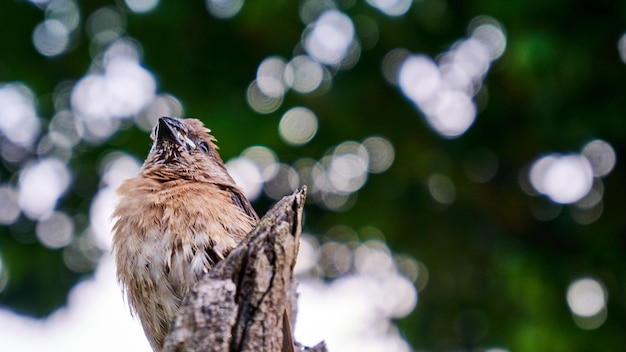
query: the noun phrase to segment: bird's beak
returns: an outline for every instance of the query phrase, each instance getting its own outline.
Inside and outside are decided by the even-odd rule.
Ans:
[[[195,143],[189,138],[187,129],[184,123],[179,119],[168,117],[160,117],[155,130],[155,143],[159,144],[167,140],[186,148],[188,150],[196,147]]]

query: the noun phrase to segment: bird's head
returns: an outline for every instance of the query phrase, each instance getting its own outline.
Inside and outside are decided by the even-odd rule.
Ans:
[[[232,181],[226,170],[222,160],[217,151],[216,140],[210,133],[210,129],[206,128],[201,121],[194,119],[181,119],[169,117],[160,117],[151,134],[153,144],[149,154],[142,168],[142,173],[147,176],[165,181],[179,179],[186,179],[204,181]]]

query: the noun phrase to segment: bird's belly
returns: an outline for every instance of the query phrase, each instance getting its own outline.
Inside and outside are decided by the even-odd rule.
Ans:
[[[186,243],[178,241],[172,241],[167,234],[159,236],[152,236],[152,239],[147,241],[139,248],[135,265],[135,269],[142,279],[151,282],[150,286],[171,291],[177,298],[182,299],[199,277],[208,271],[208,263],[204,249],[191,243]]]
[[[177,312],[184,297],[201,276],[208,271],[208,266],[205,251],[191,243],[183,243],[175,241],[166,233],[154,233],[150,236],[147,236],[140,242],[129,243],[118,248],[118,251],[127,252],[117,254],[127,258],[125,265],[118,274],[126,289],[130,303],[133,309],[144,323],[144,328],[158,330],[162,324],[168,324]],[[129,237],[136,240],[138,237]]]

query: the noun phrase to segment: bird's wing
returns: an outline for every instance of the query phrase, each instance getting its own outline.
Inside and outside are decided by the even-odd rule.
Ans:
[[[234,204],[241,208],[243,212],[252,218],[258,221],[259,218],[256,212],[247,198],[239,188],[231,186],[222,186],[231,193],[232,200]]]

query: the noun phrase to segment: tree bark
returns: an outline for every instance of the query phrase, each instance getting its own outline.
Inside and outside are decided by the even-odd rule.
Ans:
[[[235,249],[208,274],[199,281],[185,299],[179,312],[173,322],[163,348],[165,352],[252,351],[327,351],[323,343],[309,349],[293,343],[292,328],[296,312],[296,283],[293,277],[293,269],[297,257],[302,224],[302,216],[306,195],[306,187],[280,201],[265,215],[243,243]]]

